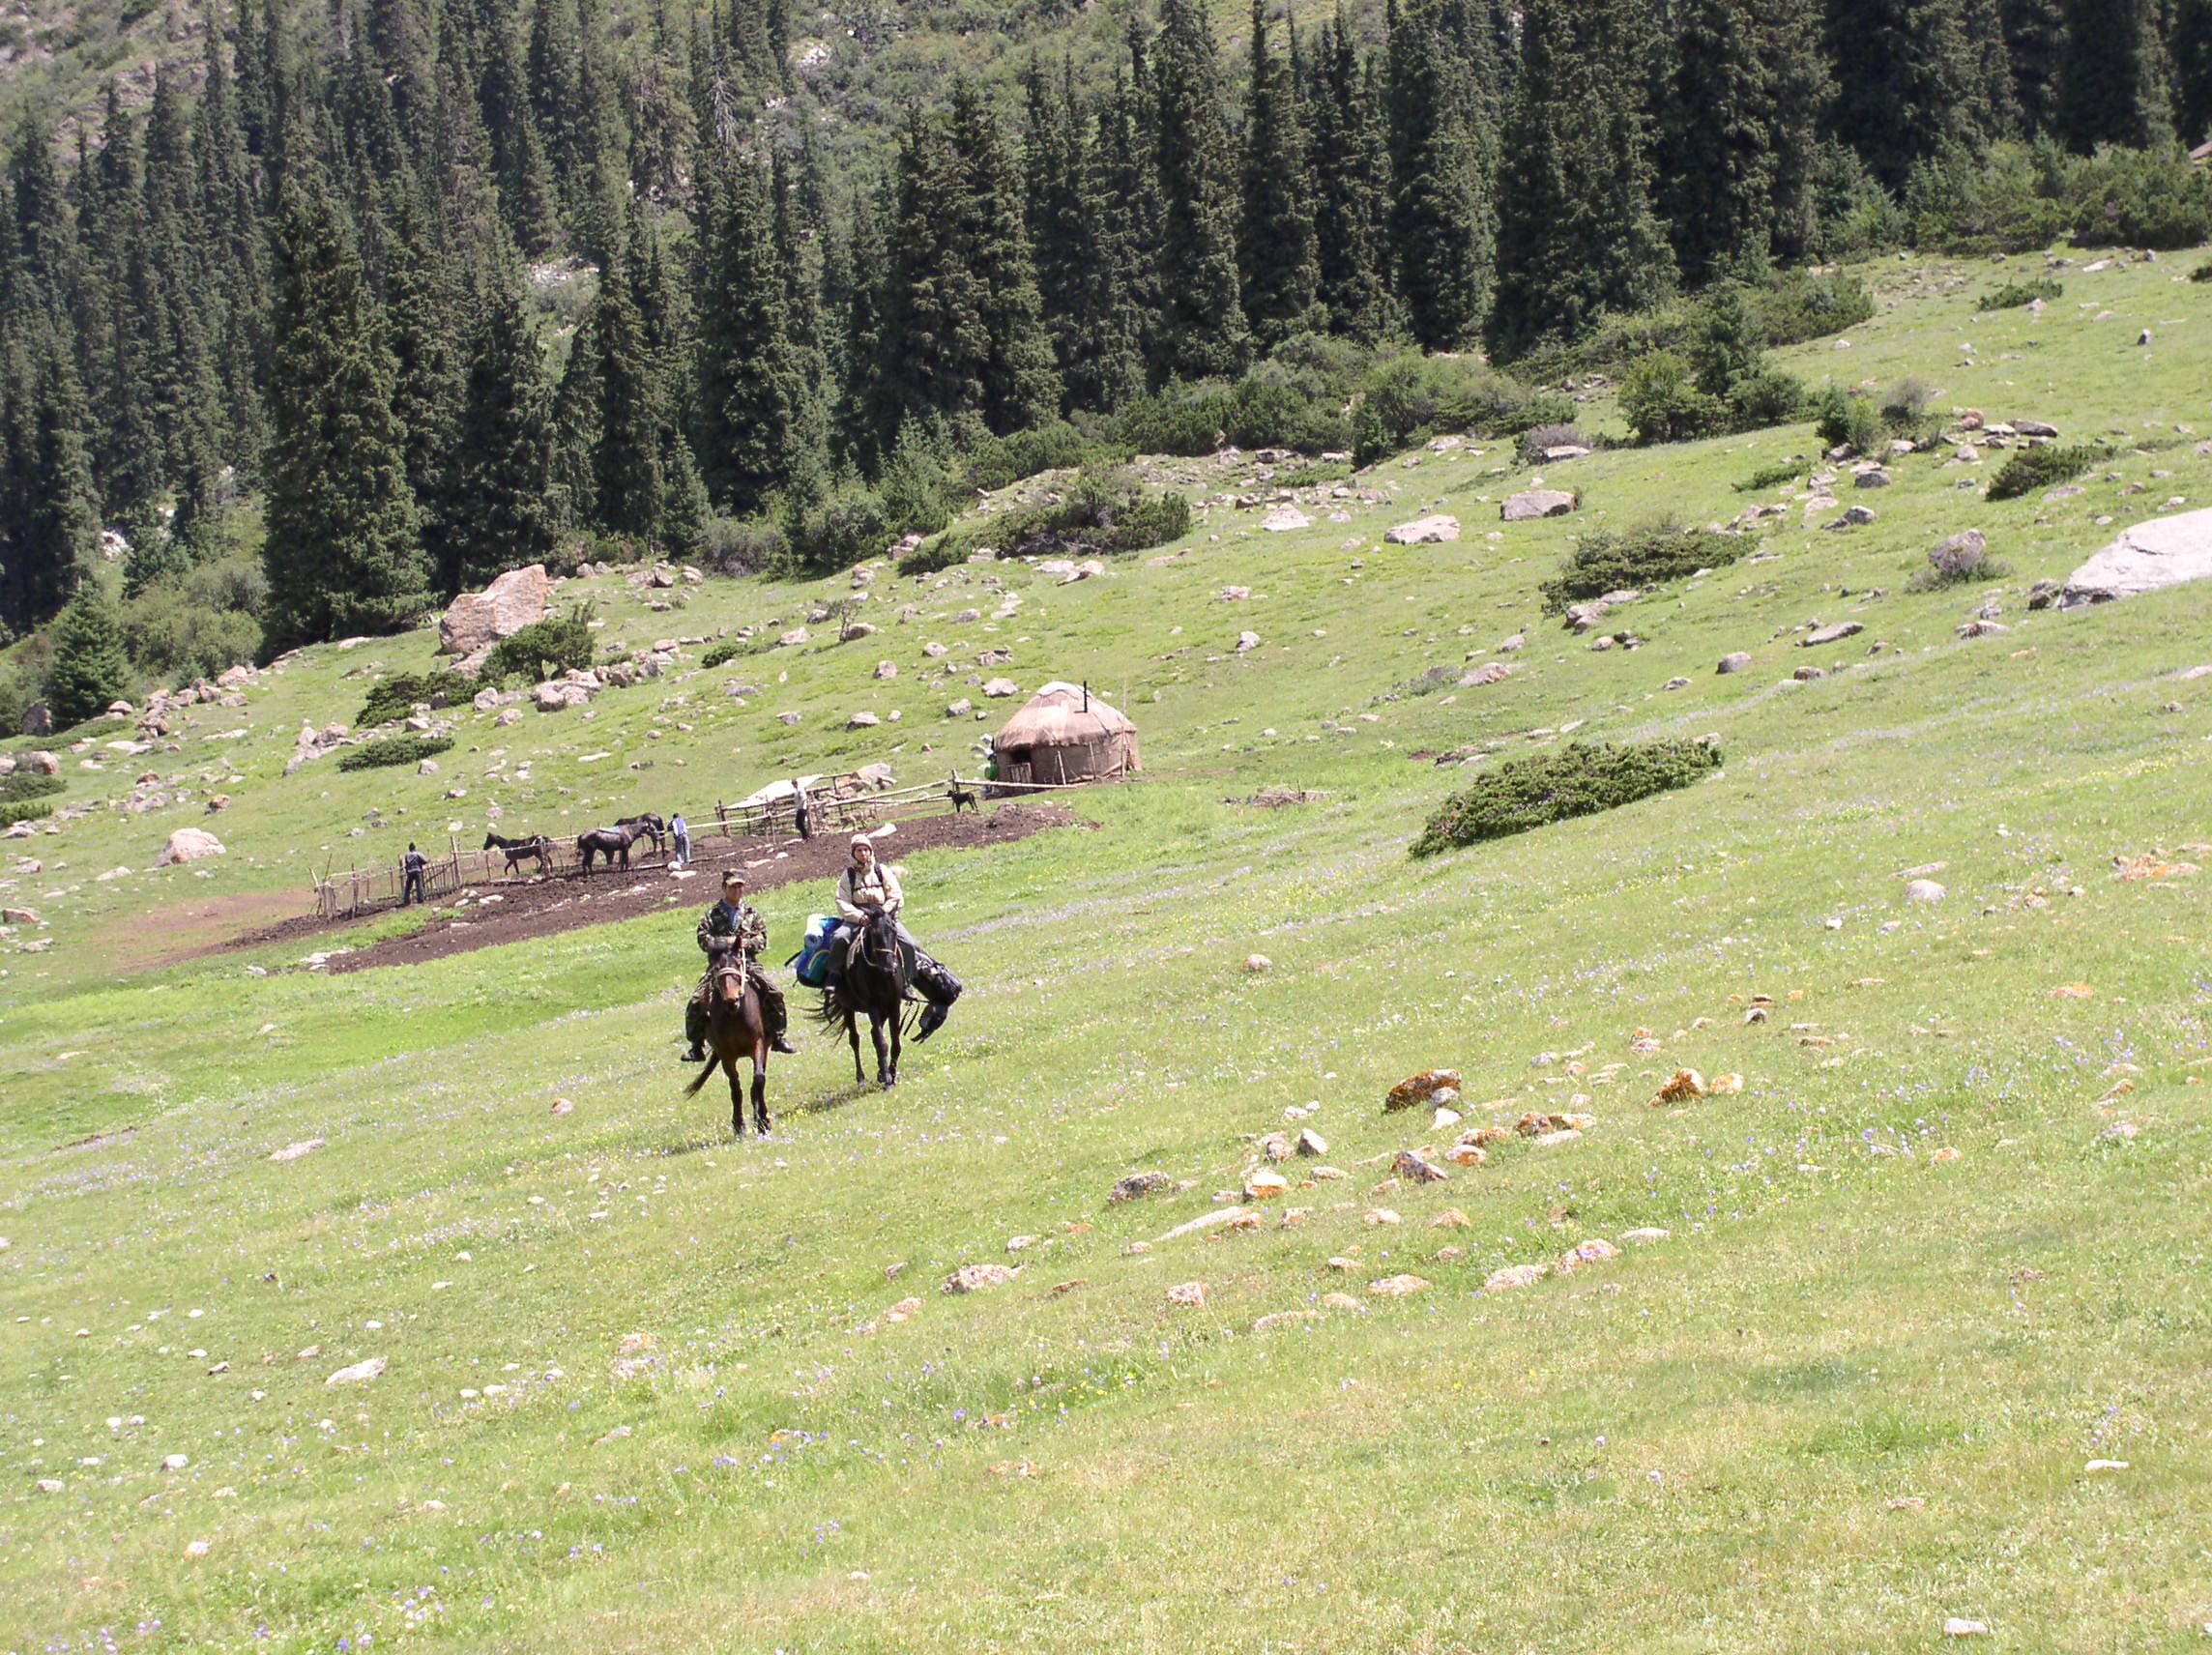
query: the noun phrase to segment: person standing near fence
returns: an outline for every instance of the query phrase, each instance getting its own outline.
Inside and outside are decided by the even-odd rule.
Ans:
[[[402,907],[418,902],[426,902],[424,881],[427,859],[419,850],[414,842],[410,842],[402,861],[404,877]]]
[[[808,799],[803,786],[795,778],[793,783],[794,793],[794,818],[795,829],[801,840],[810,840],[812,836],[812,818]]]
[[[680,868],[687,865],[691,858],[690,845],[687,825],[679,811],[670,819],[669,826],[673,843],[673,857],[672,866]]]

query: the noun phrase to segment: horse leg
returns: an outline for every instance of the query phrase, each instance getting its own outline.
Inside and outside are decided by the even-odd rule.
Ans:
[[[895,1082],[894,1067],[887,1049],[883,1018],[879,1015],[871,1015],[871,1036],[878,1061],[877,1078],[880,1089],[888,1089]],[[892,1040],[896,1040],[896,1018],[894,1013],[892,1020]]]
[[[902,1042],[902,1017],[895,1012],[889,1020],[890,1054],[889,1059],[889,1085],[896,1087],[898,1079],[898,1070]]]
[[[733,1050],[720,1055],[720,1061],[728,1078],[732,1106],[732,1130],[735,1137],[742,1140],[744,1135],[743,1092],[736,1064],[737,1055]]]
[[[764,1038],[756,1041],[752,1054],[753,1070],[751,1084],[751,1092],[755,1130],[763,1139],[770,1135],[771,1123],[766,1102],[766,1087],[769,1054],[767,1043]]]
[[[856,1067],[856,1085],[864,1084],[865,1075],[861,1060],[856,1015],[849,1011],[845,1018],[846,1027]]]

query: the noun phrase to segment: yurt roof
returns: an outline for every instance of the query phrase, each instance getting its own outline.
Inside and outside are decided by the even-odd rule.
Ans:
[[[1135,725],[1123,714],[1093,692],[1087,698],[1082,686],[1055,681],[1044,684],[1000,732],[996,743],[1002,747],[1080,745],[1123,733],[1134,733]]]

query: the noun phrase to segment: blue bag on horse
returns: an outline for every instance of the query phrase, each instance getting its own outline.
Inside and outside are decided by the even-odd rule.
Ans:
[[[827,985],[830,965],[830,939],[837,928],[835,916],[817,915],[809,917],[804,931],[801,949],[793,961],[798,981],[806,988],[819,989]]]

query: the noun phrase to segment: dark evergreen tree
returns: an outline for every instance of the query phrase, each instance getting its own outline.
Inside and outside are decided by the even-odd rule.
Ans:
[[[0,626],[23,632],[41,624],[56,610],[97,555],[100,514],[84,432],[89,420],[74,370],[66,353],[49,344],[35,369],[26,370],[19,381],[12,372],[7,406],[5,491],[0,496]]]
[[[46,698],[57,728],[71,727],[100,715],[115,701],[128,698],[133,684],[123,631],[114,607],[98,579],[86,579],[47,629],[52,653],[46,680]]]
[[[1492,292],[1495,229],[1488,189],[1491,141],[1473,101],[1473,83],[1450,32],[1443,8],[1431,6],[1395,14],[1391,27],[1385,102],[1392,181],[1390,227],[1397,257],[1398,294],[1410,332],[1417,342],[1430,349],[1456,350],[1468,344],[1481,329]]]
[[[1115,216],[1098,149],[1089,133],[1089,118],[1077,97],[1071,67],[1064,66],[1056,82],[1033,69],[1027,80],[1028,129],[1024,149],[1026,216],[1042,315],[1051,339],[1067,407],[1102,411],[1116,408],[1142,386],[1143,368],[1136,321],[1131,310],[1123,258],[1112,240]]]
[[[1240,304],[1236,258],[1236,210],[1223,97],[1206,0],[1165,0],[1152,68],[1155,154],[1161,207],[1157,258],[1159,302],[1155,376],[1189,380],[1240,373],[1250,358],[1250,341]]]
[[[2067,146],[2084,155],[2104,144],[2139,146],[2167,142],[2172,137],[2172,87],[2164,31],[2165,0],[2066,0],[2066,46],[2062,60],[2055,126]]]
[[[1674,273],[1666,240],[1650,205],[1646,138],[1623,47],[1622,15],[1634,0],[1530,0],[1525,11],[1521,76],[1499,170],[1497,296],[1487,333],[1493,353],[1510,359],[1549,335],[1572,338],[1608,313],[1623,313],[1649,305],[1669,292]]]
[[[596,349],[597,431],[592,455],[596,519],[609,531],[652,542],[659,533],[666,498],[664,390],[626,272],[618,268],[605,272],[594,311],[593,343]]]
[[[507,570],[543,561],[553,549],[556,526],[548,495],[554,433],[553,415],[543,358],[523,294],[510,287],[487,298],[469,355],[465,397],[458,425],[451,489],[451,520],[445,541],[440,585],[449,594],[480,585]]]
[[[1019,176],[996,115],[971,82],[954,86],[948,119],[950,175],[946,198],[955,215],[952,255],[973,278],[979,351],[973,372],[977,393],[973,410],[991,433],[1002,435],[1051,420],[1058,415],[1062,387],[1045,329],[1025,223]]]
[[[1144,34],[1133,14],[1128,34],[1129,71],[1096,105],[1092,165],[1096,195],[1104,211],[1100,222],[1101,245],[1113,262],[1133,318],[1135,342],[1147,369],[1160,359],[1160,249],[1165,211],[1157,163],[1157,101]]]
[[[1999,19],[2011,72],[2014,97],[2023,131],[2032,134],[2048,131],[2055,121],[2060,72],[2065,43],[2064,0],[1999,0]]]
[[[800,450],[800,415],[808,389],[791,334],[787,294],[760,169],[735,158],[716,170],[710,219],[704,226],[696,400],[699,453],[706,455],[705,483],[711,499],[736,514],[751,513],[789,482]]]
[[[2171,50],[2174,90],[2174,121],[2181,143],[2193,147],[2212,137],[2212,0],[2175,0]]]
[[[1328,330],[1372,344],[1392,328],[1389,153],[1382,119],[1380,92],[1372,65],[1362,64],[1348,18],[1340,6],[1335,19],[1323,27],[1316,49],[1309,124],[1309,168],[1313,181],[1319,303]]]
[[[415,506],[406,472],[405,432],[393,409],[395,367],[357,255],[326,189],[313,181],[286,184],[276,233],[276,297],[270,398],[273,438],[264,466],[268,488],[263,564],[270,588],[266,618],[272,640],[281,644],[400,627],[418,621],[430,599],[427,571],[418,543]]]
[[[878,379],[884,363],[882,301],[888,289],[882,275],[889,265],[882,224],[893,210],[888,180],[874,189],[856,191],[850,212],[845,263],[851,273],[847,301],[838,333],[841,342],[842,369],[830,417],[832,450],[839,464],[872,474],[882,456],[880,417],[892,398]]]
[[[484,67],[479,92],[483,127],[488,133],[501,211],[515,244],[525,254],[541,255],[556,245],[559,235],[559,190],[533,100],[514,22],[502,0],[488,19]]]
[[[1855,150],[1879,181],[1893,189],[1900,188],[1914,165],[1959,147],[1979,149],[1990,116],[1981,71],[1964,26],[1961,0],[1826,0],[1825,32],[1837,84],[1829,120],[1837,136]]]
[[[1306,166],[1307,136],[1290,58],[1274,58],[1267,44],[1266,0],[1252,0],[1250,64],[1242,139],[1241,212],[1237,248],[1240,296],[1246,321],[1257,346],[1263,350],[1312,328],[1320,279],[1314,211]]]
[[[464,342],[470,328],[463,294],[451,254],[432,230],[429,212],[402,186],[389,226],[385,282],[384,333],[396,367],[391,406],[403,431],[405,472],[417,513],[418,529],[430,569],[441,577],[455,565],[447,542],[454,522],[451,491],[454,443],[464,398],[467,369]]]

